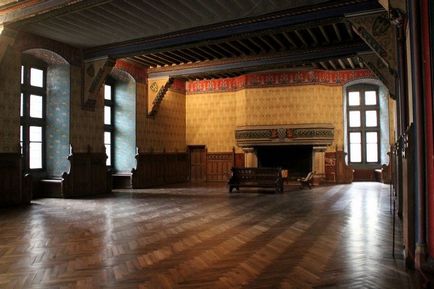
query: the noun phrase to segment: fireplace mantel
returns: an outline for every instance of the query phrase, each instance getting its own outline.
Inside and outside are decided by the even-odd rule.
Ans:
[[[247,126],[237,127],[235,131],[235,136],[237,145],[243,148],[265,145],[331,145],[334,139],[334,128],[332,124],[326,124],[295,124],[279,125],[257,126]]]

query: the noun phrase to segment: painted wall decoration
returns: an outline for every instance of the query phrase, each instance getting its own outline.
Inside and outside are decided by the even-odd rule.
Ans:
[[[299,124],[255,126],[251,126],[237,127],[235,131],[235,136],[238,146],[245,147],[251,147],[257,145],[288,144],[300,144],[307,145],[305,144],[320,145],[330,145],[334,139],[334,134],[333,125],[329,124],[324,124],[307,123],[303,124]]]
[[[244,126],[295,124],[318,123],[330,123],[334,128],[333,148],[338,144],[341,148],[343,144],[343,107],[342,86],[311,85],[287,86],[242,89],[236,92],[197,94],[187,94],[186,101],[187,144],[206,144],[209,152],[215,152],[230,151],[234,146],[240,153],[240,149],[237,145],[234,133],[237,127]],[[279,137],[279,131],[275,130],[275,136]],[[290,131],[290,135],[294,136],[294,131]],[[273,134],[271,130],[268,134]]]
[[[186,82],[186,93],[189,94],[201,93],[224,92],[235,91],[247,88],[258,88],[283,86],[318,85],[340,86],[350,81],[363,78],[375,78],[375,76],[370,70],[364,69],[358,70],[327,71],[321,70],[299,71],[267,73],[250,74],[233,78],[206,80],[192,81]]]
[[[124,60],[119,59],[116,61],[115,68],[124,71],[128,73],[133,77],[136,82],[139,82],[146,83],[147,77],[147,68],[143,66],[137,65],[133,63]]]
[[[70,137],[69,132],[70,122],[70,66],[67,64],[62,64],[58,65],[50,65],[47,70],[47,105],[46,144],[47,153],[46,156],[46,167],[48,176],[60,176],[69,169],[68,156],[70,152]]]
[[[71,70],[70,74],[71,80],[71,118],[70,133],[71,143],[75,152],[87,152],[90,146],[92,152],[105,152],[105,148],[103,142],[104,123],[103,119],[104,115],[102,90],[98,91],[100,93],[96,99],[96,104],[95,111],[91,111],[83,110],[81,104],[81,85],[82,81],[81,74],[81,67],[71,66]]]

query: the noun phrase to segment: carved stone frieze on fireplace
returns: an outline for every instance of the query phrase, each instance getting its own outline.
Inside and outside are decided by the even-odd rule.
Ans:
[[[331,145],[334,139],[334,128],[332,124],[290,124],[286,125],[251,126],[236,127],[235,136],[238,146],[243,147],[250,147],[264,145],[326,145]]]

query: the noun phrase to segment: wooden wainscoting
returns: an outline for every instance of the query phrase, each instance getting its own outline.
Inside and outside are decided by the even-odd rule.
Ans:
[[[335,152],[327,152],[325,155],[325,167],[326,181],[334,183],[351,183],[353,180],[353,169],[345,163],[345,152],[341,151],[337,151]]]
[[[180,183],[188,181],[189,173],[189,159],[187,153],[139,153],[136,157],[137,164],[135,169],[132,170],[132,185],[134,189],[141,188],[145,188],[168,184]]]
[[[70,164],[70,170],[68,173],[64,173],[62,177],[63,181],[60,197],[66,197],[64,198],[104,194],[111,191],[111,172],[107,169],[106,162],[106,153],[92,153],[94,152],[78,153],[75,152],[68,157]]]
[[[244,153],[224,152],[217,152],[215,153],[207,153],[206,163],[207,167],[207,182],[228,182],[231,172],[232,167],[244,168]]]
[[[30,175],[23,176],[22,167],[22,156],[18,153],[0,153],[0,206],[9,206],[16,205],[27,204],[31,201],[32,195],[32,181]]]

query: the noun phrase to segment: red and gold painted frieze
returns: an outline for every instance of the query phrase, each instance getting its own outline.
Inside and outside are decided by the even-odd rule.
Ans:
[[[223,79],[205,80],[191,81],[186,83],[186,93],[189,94],[206,93],[235,91],[247,88],[257,88],[283,86],[302,85],[313,85],[317,84],[335,86],[341,86],[353,80],[367,78],[377,78],[370,70],[364,69],[352,70],[332,71],[318,70],[281,72],[250,74],[232,78]]]
[[[115,68],[124,71],[128,73],[134,78],[136,82],[146,83],[147,77],[147,68],[143,66],[137,65],[127,61],[121,59],[116,61]]]

